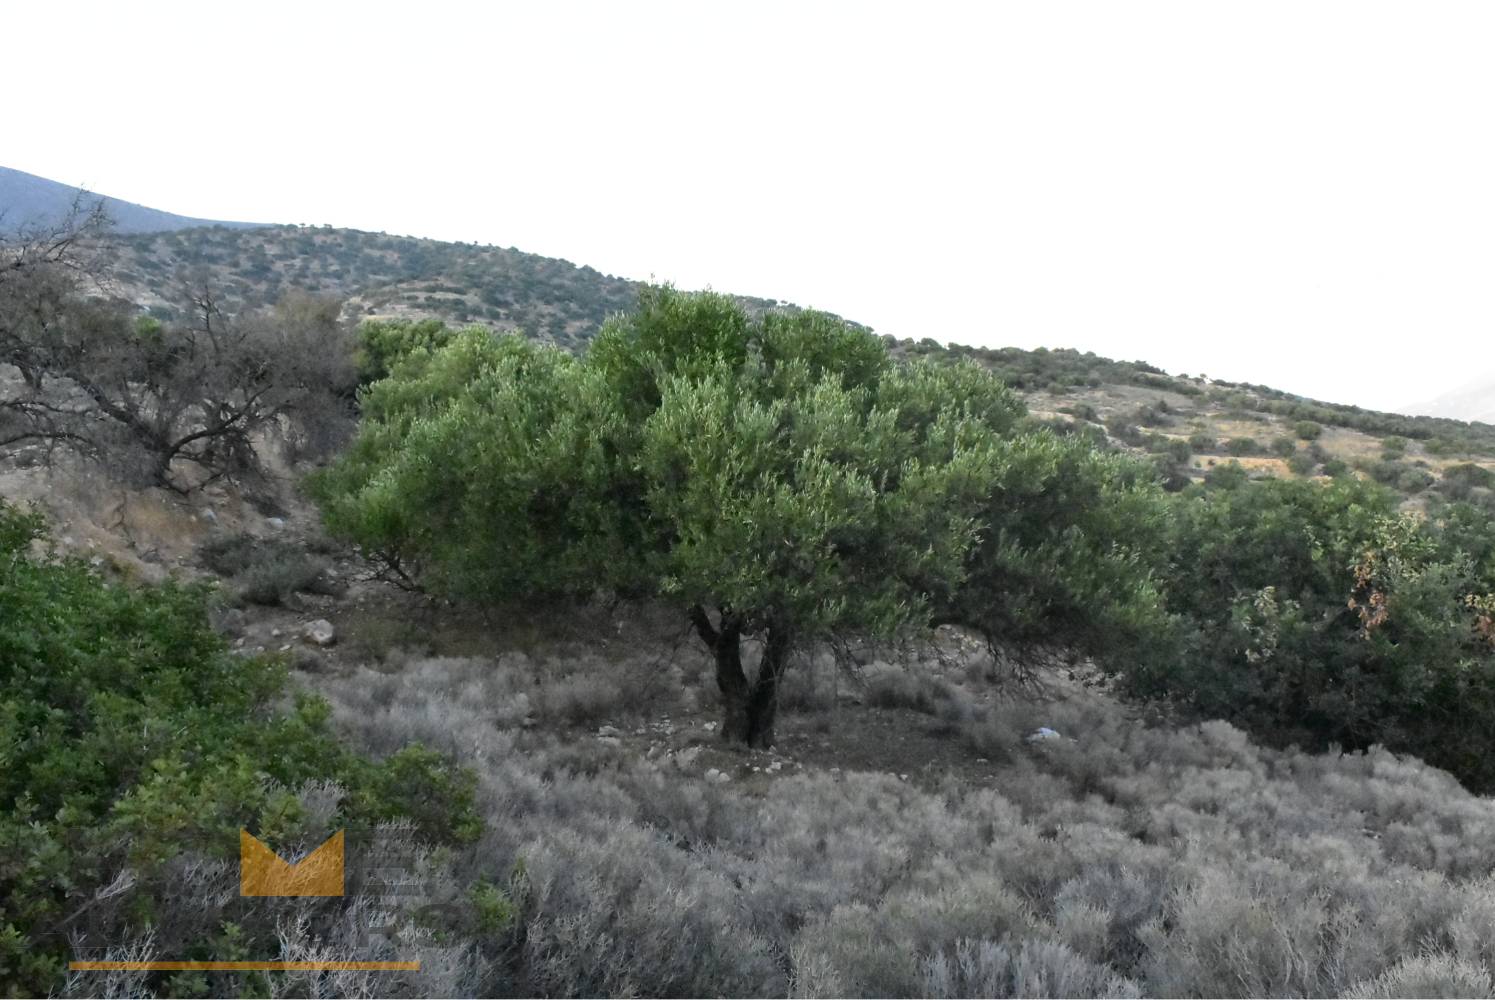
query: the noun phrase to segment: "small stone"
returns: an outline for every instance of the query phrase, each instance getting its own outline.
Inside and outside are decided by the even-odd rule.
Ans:
[[[332,624],[323,618],[306,624],[302,631],[302,636],[306,641],[321,647],[327,647],[336,643],[336,633]]]
[[[988,759],[983,757],[979,757],[974,761],[979,764],[983,764],[988,763]]]
[[[717,726],[717,723],[713,721],[714,722],[708,722],[703,725],[704,729],[709,732],[714,732]]]
[[[619,745],[620,741],[618,737],[608,736],[596,736],[596,742],[609,745]]]
[[[278,628],[272,628],[270,634],[272,638],[278,638],[282,636],[282,630]]]
[[[279,647],[279,652],[284,652],[288,651],[293,647],[289,644],[284,644]]]
[[[218,519],[216,512],[210,508],[202,510],[198,515],[200,519],[209,523],[216,523]]]
[[[900,781],[907,781],[909,776],[905,773],[897,775]]]
[[[706,772],[704,776],[707,782],[715,784],[725,783],[731,780],[729,775],[715,768],[711,768]]]
[[[1048,727],[1042,727],[1026,737],[1027,742],[1035,742],[1062,738],[1060,733]]]
[[[615,737],[620,735],[620,730],[613,726],[609,725],[604,725],[598,728],[597,733],[598,737]]]
[[[266,523],[272,528],[276,530],[283,530],[286,526],[286,520],[280,517],[269,517]]]

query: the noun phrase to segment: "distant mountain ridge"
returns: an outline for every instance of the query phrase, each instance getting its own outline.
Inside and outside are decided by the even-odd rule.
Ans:
[[[1429,400],[1403,407],[1404,412],[1495,424],[1495,373],[1490,373],[1478,380]]]
[[[154,233],[201,227],[219,226],[233,228],[251,228],[261,224],[192,218],[152,208],[78,188],[7,167],[0,167],[0,231],[11,230],[24,226],[49,224],[64,219],[81,193],[89,202],[102,201],[107,212],[115,224],[115,231],[124,234]]]

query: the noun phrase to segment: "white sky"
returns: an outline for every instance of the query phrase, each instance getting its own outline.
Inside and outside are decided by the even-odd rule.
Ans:
[[[322,224],[518,247],[622,275],[780,298],[837,312],[891,334],[988,345],[1070,346],[1195,374],[1263,383],[1327,399],[1390,409],[1436,395],[1495,368],[1495,6],[1477,3],[903,3],[466,3],[34,3],[12,0],[0,12],[9,95],[0,129],[0,164],[159,208],[203,217]]]

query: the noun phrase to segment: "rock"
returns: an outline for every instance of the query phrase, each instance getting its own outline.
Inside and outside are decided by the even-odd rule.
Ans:
[[[712,768],[705,772],[705,779],[708,783],[719,784],[725,783],[731,780],[729,775],[715,768]]]
[[[272,638],[278,638],[282,636],[282,631],[278,628],[272,628],[270,634]]]
[[[321,647],[327,647],[336,643],[336,633],[332,624],[324,618],[310,622],[302,628],[302,636],[306,641]]]
[[[620,734],[620,730],[613,726],[609,725],[603,725],[597,729],[597,736],[602,737],[616,737]]]
[[[620,745],[620,738],[613,736],[596,736],[596,742],[608,745]]]
[[[216,512],[209,508],[201,511],[198,515],[200,519],[209,523],[217,523],[218,518]]]
[[[715,721],[703,724],[703,728],[708,732],[715,732],[717,725]]]
[[[272,528],[278,531],[283,530],[286,526],[286,520],[280,517],[269,517],[266,523]]]
[[[1054,730],[1048,727],[1042,727],[1026,737],[1026,741],[1030,743],[1061,738],[1061,734]]]

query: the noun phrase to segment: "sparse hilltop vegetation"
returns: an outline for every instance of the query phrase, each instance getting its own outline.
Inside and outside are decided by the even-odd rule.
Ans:
[[[1373,478],[1421,506],[1452,498],[1495,506],[1495,495],[1480,485],[1481,469],[1495,473],[1495,426],[1443,418],[1407,416],[1300,398],[1263,386],[1171,375],[1143,362],[1121,362],[1063,349],[976,348],[930,340],[889,341],[895,357],[966,358],[987,367],[1020,393],[1033,411],[1133,451],[1149,454],[1175,486],[1232,460],[1255,474],[1297,477],[1351,475]],[[210,287],[225,311],[273,304],[294,291],[336,298],[348,319],[434,320],[456,327],[474,324],[581,351],[611,315],[631,310],[643,285],[563,261],[507,249],[324,228],[279,226],[248,229],[205,228],[119,237],[120,262],[113,272],[117,291],[164,320],[187,316],[183,289]],[[753,314],[790,305],[770,299],[737,297]]]
[[[120,292],[164,319],[180,316],[179,289],[186,285],[211,285],[227,309],[274,303],[292,291],[336,297],[351,318],[437,319],[459,325],[477,323],[499,331],[522,330],[527,336],[575,349],[584,345],[608,316],[632,308],[642,284],[600,273],[589,267],[508,248],[462,244],[322,227],[276,226],[247,229],[203,228],[119,237],[120,263],[114,274]],[[743,299],[755,309],[766,309],[780,303],[759,299]]]
[[[838,317],[759,300],[638,285],[518,252],[298,227],[196,230],[95,242],[90,220],[77,218],[0,244],[0,993],[68,995],[1273,996],[1495,996],[1495,427],[1362,411],[1065,351],[986,350],[887,340]],[[346,831],[346,888],[342,897],[263,898],[238,895],[240,828],[292,858]],[[70,971],[75,959],[420,962],[418,971]]]

